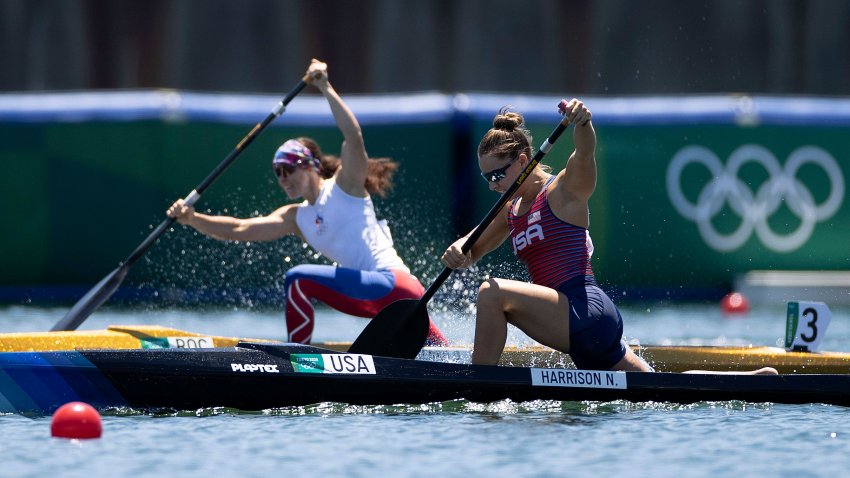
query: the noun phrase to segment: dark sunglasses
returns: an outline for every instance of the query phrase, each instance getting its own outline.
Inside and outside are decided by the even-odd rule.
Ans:
[[[507,176],[506,172],[509,167],[515,162],[517,158],[514,158],[507,164],[503,167],[486,172],[481,173],[482,177],[489,183],[494,183],[499,181],[503,179]]]
[[[277,178],[285,178],[294,173],[298,167],[301,167],[306,161],[302,159],[293,164],[285,163],[279,164],[273,167],[273,170]]]

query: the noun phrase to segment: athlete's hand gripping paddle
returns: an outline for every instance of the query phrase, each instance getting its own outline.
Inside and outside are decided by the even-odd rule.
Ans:
[[[394,302],[380,311],[364,329],[349,349],[349,353],[355,353],[411,359],[415,358],[424,345],[429,329],[429,316],[427,310],[427,304],[442,284],[451,275],[452,269],[446,267],[419,300],[405,299]],[[568,115],[565,115],[558,125],[544,142],[517,179],[502,196],[468,238],[462,246],[462,253],[468,252],[487,227],[499,213],[569,125]],[[558,108],[564,113],[566,104],[563,100]]]
[[[131,267],[164,232],[175,222],[175,218],[168,217],[114,270],[97,284],[71,308],[61,320],[50,331],[67,331],[74,330],[98,307],[110,298],[120,285]],[[186,205],[194,205],[204,192],[224,171],[237,157],[271,122],[284,112],[286,107],[306,86],[306,76],[298,83],[261,123],[256,124],[252,130],[245,136],[227,156],[195,189],[190,192],[184,200]]]

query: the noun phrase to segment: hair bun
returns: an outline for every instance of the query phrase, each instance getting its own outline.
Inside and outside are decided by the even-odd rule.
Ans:
[[[495,129],[511,132],[523,125],[524,119],[522,115],[516,112],[508,111],[508,107],[506,107],[501,109],[492,122]]]

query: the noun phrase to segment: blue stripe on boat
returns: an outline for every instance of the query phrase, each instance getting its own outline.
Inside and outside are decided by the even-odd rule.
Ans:
[[[52,413],[60,406],[71,401],[83,401],[97,408],[125,402],[120,394],[95,366],[79,353],[36,352],[0,353],[0,411],[18,413],[34,412],[39,413]]]

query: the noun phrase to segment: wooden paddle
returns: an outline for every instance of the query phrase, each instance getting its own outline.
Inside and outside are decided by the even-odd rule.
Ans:
[[[174,218],[168,217],[114,270],[102,280],[75,304],[50,331],[67,331],[74,330],[98,307],[111,297],[123,281],[130,268],[163,233],[176,222]],[[227,156],[183,201],[188,205],[194,205],[198,200],[203,192],[212,184],[237,157],[270,123],[284,112],[287,106],[306,86],[306,76],[297,84],[262,122],[257,124],[236,146]]]
[[[453,271],[446,266],[420,299],[405,299],[394,302],[380,311],[370,322],[357,338],[349,349],[349,353],[355,353],[412,359],[416,357],[424,344],[429,330],[428,302]],[[490,223],[503,208],[569,125],[569,119],[565,116],[541,146],[528,164],[508,190],[504,192],[499,200],[463,244],[462,249],[464,253],[468,252]]]

